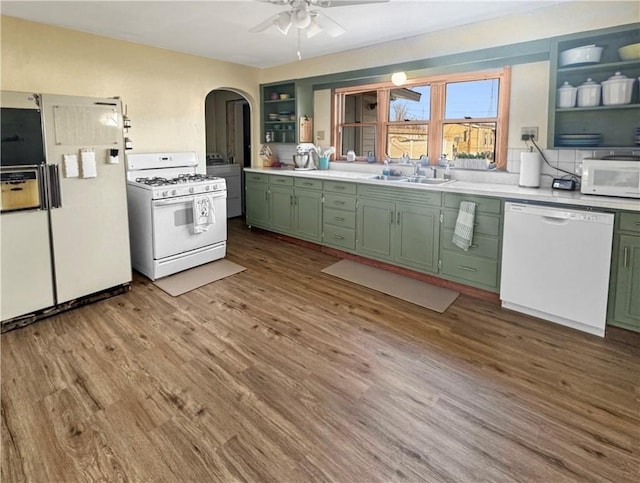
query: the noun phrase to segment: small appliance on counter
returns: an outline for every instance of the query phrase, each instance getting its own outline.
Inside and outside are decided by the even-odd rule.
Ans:
[[[319,156],[315,146],[313,143],[299,143],[296,148],[296,153],[294,157],[295,170],[313,170],[318,169],[316,163],[319,158]]]
[[[206,158],[206,164],[207,166],[216,165],[222,165],[227,164],[224,158],[221,154],[217,153],[207,153]]]
[[[587,158],[583,160],[583,165],[581,185],[581,193],[586,194],[623,197],[634,198],[640,198],[640,157],[636,156],[609,156],[599,159]]]
[[[524,187],[538,188],[540,185],[541,163],[540,154],[533,152],[522,152],[521,156],[519,186]]]

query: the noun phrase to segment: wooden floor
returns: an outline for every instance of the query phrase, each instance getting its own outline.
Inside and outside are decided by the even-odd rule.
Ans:
[[[478,482],[482,481],[597,482],[638,481],[640,460],[640,352],[636,348],[581,333],[498,308],[496,304],[463,295],[442,315],[326,275],[319,271],[337,260],[333,256],[299,247],[247,230],[238,219],[230,223],[228,258],[247,267],[244,272],[173,299],[142,277],[136,277],[131,292],[1,335],[2,482],[151,481],[266,481],[289,482],[320,481],[360,482],[421,481]]]

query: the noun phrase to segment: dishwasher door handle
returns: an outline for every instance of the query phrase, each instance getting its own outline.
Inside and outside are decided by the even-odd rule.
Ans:
[[[544,223],[556,225],[565,225],[569,223],[570,221],[569,219],[565,218],[549,216],[544,215],[546,216],[541,216],[541,218]]]

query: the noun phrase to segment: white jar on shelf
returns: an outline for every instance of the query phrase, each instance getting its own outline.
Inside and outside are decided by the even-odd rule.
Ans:
[[[588,78],[587,81],[580,85],[577,89],[577,103],[578,107],[591,107],[600,105],[601,91],[601,85],[595,82],[590,78]]]
[[[557,91],[557,108],[569,108],[574,107],[576,102],[577,88],[565,81],[561,87]]]

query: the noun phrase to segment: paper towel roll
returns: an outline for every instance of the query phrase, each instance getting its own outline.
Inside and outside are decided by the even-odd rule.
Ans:
[[[523,152],[521,155],[520,169],[519,186],[524,187],[540,187],[541,162],[541,158],[539,154],[535,152]]]

